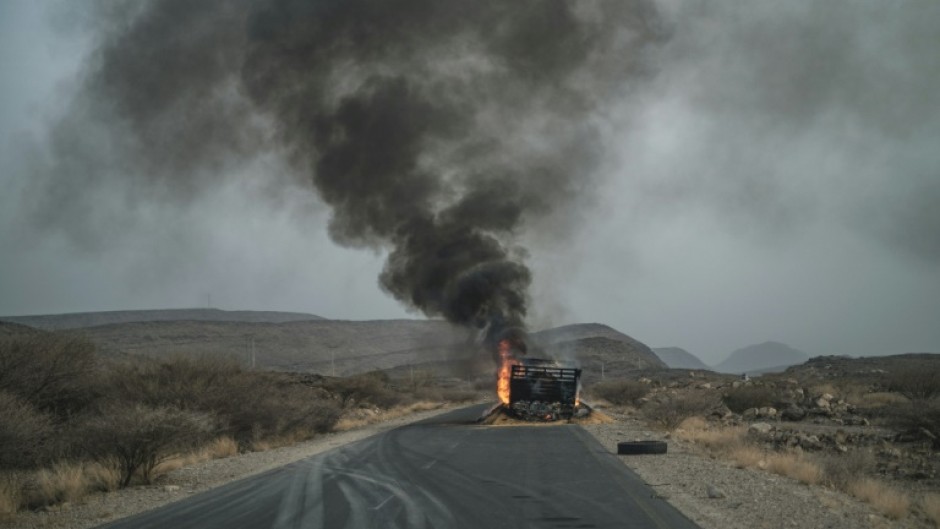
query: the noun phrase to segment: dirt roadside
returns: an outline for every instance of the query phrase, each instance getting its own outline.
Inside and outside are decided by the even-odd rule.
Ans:
[[[931,522],[910,517],[900,520],[889,519],[873,510],[871,506],[843,493],[819,486],[809,486],[792,479],[762,471],[735,467],[732,463],[698,455],[689,443],[673,439],[667,439],[668,453],[664,455],[618,456],[625,465],[634,471],[661,496],[704,529],[761,529],[810,528],[843,529],[933,529]],[[584,429],[593,435],[612,453],[616,454],[618,441],[664,439],[662,434],[646,429],[640,421],[631,417],[611,415],[616,421],[609,424],[582,425]]]
[[[20,512],[14,519],[0,523],[1,529],[83,529],[93,527],[167,504],[239,479],[270,470],[391,429],[439,415],[464,405],[453,405],[417,413],[347,431],[328,434],[295,445],[258,452],[252,452],[231,457],[206,461],[175,470],[158,479],[154,485],[134,487],[108,493],[92,494],[76,504],[65,504],[47,512]]]

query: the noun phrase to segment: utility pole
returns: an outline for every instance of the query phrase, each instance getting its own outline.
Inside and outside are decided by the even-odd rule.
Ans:
[[[331,372],[333,377],[337,376],[336,375],[335,366],[335,351],[331,351]]]

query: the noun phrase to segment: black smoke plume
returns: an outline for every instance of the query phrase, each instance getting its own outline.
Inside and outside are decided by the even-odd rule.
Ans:
[[[329,233],[339,244],[383,248],[389,256],[379,281],[396,299],[425,313],[496,334],[525,323],[532,277],[518,239],[548,216],[561,216],[587,195],[604,153],[603,132],[610,103],[626,95],[634,79],[642,77],[644,50],[661,39],[655,11],[647,1],[572,2],[557,0],[470,1],[412,0],[256,0],[224,1],[155,0],[148,2],[102,3],[95,15],[98,47],[86,71],[82,90],[54,136],[55,181],[46,210],[63,216],[74,204],[77,188],[116,181],[161,191],[160,199],[177,200],[205,191],[244,161],[272,152],[286,160],[293,172],[310,180],[332,212]],[[93,122],[106,138],[91,148],[75,139],[87,135]]]

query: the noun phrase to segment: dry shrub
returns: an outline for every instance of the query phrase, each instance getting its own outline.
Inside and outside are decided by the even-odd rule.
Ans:
[[[608,379],[593,384],[590,389],[592,395],[617,405],[627,405],[632,404],[637,400],[644,397],[649,393],[650,389],[649,385],[638,381],[626,379]]]
[[[84,471],[90,490],[105,492],[113,491],[119,489],[121,475],[118,461],[112,458],[85,464]]]
[[[37,410],[28,402],[15,395],[4,391],[0,391],[0,469],[33,468],[45,455],[47,442],[53,430],[53,424],[50,416]]]
[[[239,451],[238,443],[232,437],[224,436],[211,441],[205,449],[208,453],[210,459],[215,459],[225,458],[237,455]]]
[[[728,456],[746,442],[747,427],[739,426],[710,425],[700,417],[690,417],[681,422],[676,432],[676,438],[692,442],[706,449],[714,455]]]
[[[792,478],[804,483],[812,485],[821,483],[824,477],[823,470],[815,463],[805,458],[800,454],[788,452],[769,453],[766,459],[766,470],[774,473]]]
[[[93,344],[83,337],[69,333],[53,333],[37,332],[37,333],[0,338],[0,390],[15,395],[40,411],[65,418],[85,408],[97,397],[96,363]]]
[[[940,494],[936,493],[930,493],[923,496],[921,502],[921,506],[928,519],[932,521],[936,527],[940,527]]]
[[[13,517],[19,509],[21,502],[21,494],[22,488],[21,479],[18,474],[8,472],[0,473],[0,520]]]
[[[888,376],[887,383],[888,390],[902,395],[913,402],[927,402],[940,395],[940,368],[929,366],[919,366],[902,369]]]
[[[85,472],[84,466],[80,463],[56,462],[51,468],[38,470],[35,475],[35,496],[31,498],[30,505],[50,505],[66,501],[73,502],[85,496],[91,488]]]
[[[848,485],[848,492],[860,500],[867,502],[890,518],[897,519],[904,518],[909,513],[910,501],[906,495],[880,482],[870,478],[864,478]]]
[[[669,431],[673,430],[687,418],[695,416],[705,415],[715,408],[717,404],[717,400],[711,392],[689,392],[670,396],[662,400],[650,402],[643,406],[642,411],[647,420]]]
[[[324,388],[338,397],[343,409],[354,403],[360,404],[370,403],[383,408],[389,408],[400,403],[404,397],[390,389],[388,376],[384,373],[377,371],[354,376],[324,380]]]
[[[277,374],[244,371],[239,365],[225,358],[211,357],[178,358],[156,365],[131,365],[115,368],[111,377],[112,392],[116,400],[139,402],[155,407],[169,407],[211,414],[219,420],[218,428],[214,433],[231,436],[243,446],[250,446],[253,442],[264,438],[291,435],[301,432],[306,436],[329,431],[338,419],[341,412],[336,404],[323,398],[322,390],[302,385]]]
[[[895,428],[933,444],[934,449],[940,449],[940,402],[929,402],[911,403],[892,410],[889,420]]]
[[[763,469],[767,467],[766,459],[766,455],[765,451],[756,446],[746,443],[731,444],[728,450],[728,458],[735,462],[738,468],[759,468]]]
[[[874,458],[870,451],[857,449],[841,455],[833,454],[820,456],[818,460],[823,469],[826,482],[832,487],[844,491],[848,489],[849,484],[860,480],[874,464]]]
[[[99,415],[89,419],[84,423],[83,432],[87,442],[84,448],[90,455],[100,458],[114,458],[118,463],[121,475],[120,487],[127,487],[137,472],[146,483],[150,481],[154,467],[174,454],[193,447],[205,440],[214,428],[213,420],[208,415],[165,407],[158,408],[137,404],[113,404],[104,408]]]
[[[753,385],[751,386],[743,386],[730,390],[723,398],[725,405],[731,410],[736,413],[742,413],[747,409],[773,406],[779,399],[779,395],[777,391],[771,388],[764,386]]]

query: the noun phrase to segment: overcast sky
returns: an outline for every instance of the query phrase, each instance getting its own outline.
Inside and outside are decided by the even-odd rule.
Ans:
[[[604,322],[650,346],[680,346],[714,364],[736,348],[768,340],[780,341],[810,353],[861,355],[940,351],[940,89],[940,4],[934,1],[754,2],[662,0],[656,3],[665,38],[649,53],[649,80],[620,94],[608,110],[617,126],[606,129],[601,177],[588,200],[581,200],[560,234],[549,223],[519,235],[534,274],[530,320],[532,328],[581,322]],[[94,49],[95,22],[64,2],[13,0],[0,3],[0,300],[0,315],[207,306],[230,309],[303,311],[341,320],[416,317],[377,286],[385,256],[382,251],[337,246],[326,234],[330,211],[310,188],[289,178],[254,178],[255,173],[276,174],[284,170],[279,159],[260,158],[184,201],[165,201],[157,192],[127,201],[127,190],[80,186],[81,204],[93,204],[95,224],[76,230],[67,216],[37,215],[36,161],[48,156],[50,127],[68,108]]]

